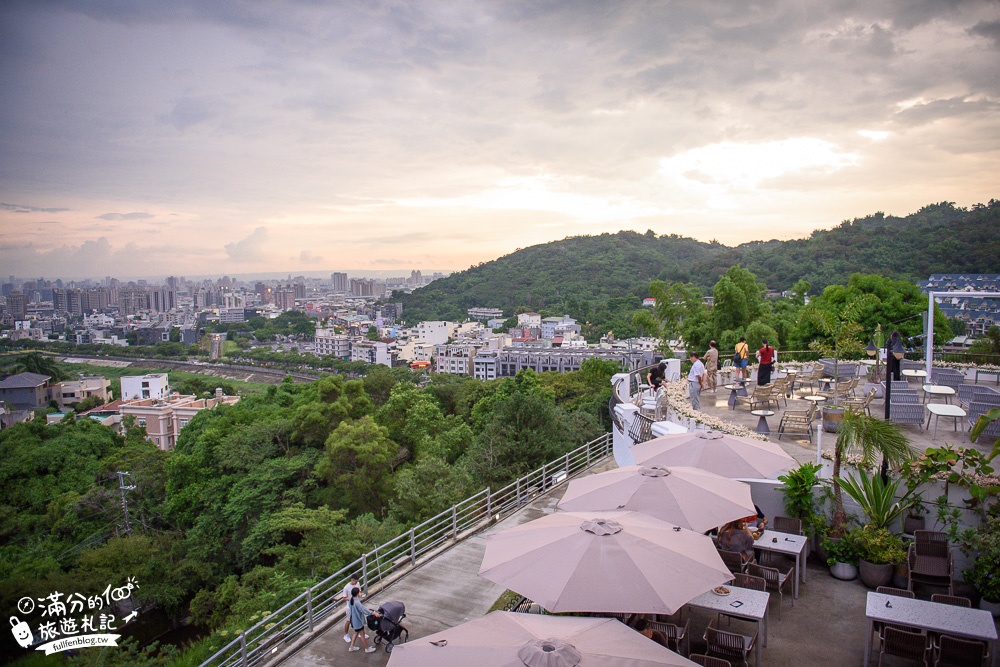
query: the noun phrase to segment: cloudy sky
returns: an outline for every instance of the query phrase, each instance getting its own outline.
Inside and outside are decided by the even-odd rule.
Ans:
[[[460,269],[533,244],[581,234],[648,229],[734,244],[754,239],[793,238],[877,211],[903,215],[943,199],[968,206],[1000,195],[1000,2],[975,0],[588,1],[410,1],[4,0],[0,13],[0,275],[63,277],[233,273],[273,271]]]

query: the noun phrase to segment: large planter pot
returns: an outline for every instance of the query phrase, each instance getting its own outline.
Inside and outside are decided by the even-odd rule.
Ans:
[[[858,575],[858,567],[849,563],[837,562],[830,567],[830,572],[833,577],[842,580],[849,581],[855,579]]]
[[[981,598],[979,604],[979,608],[988,611],[995,617],[1000,616],[1000,602],[991,602],[985,599],[986,598]]]
[[[826,406],[822,408],[823,426],[824,431],[830,433],[837,433],[843,420],[845,412],[845,408],[834,406]]]
[[[880,586],[888,586],[892,581],[895,568],[893,564],[874,564],[864,560],[860,560],[858,569],[862,582],[869,588],[874,589]]]
[[[925,530],[926,520],[923,515],[918,516],[906,515],[903,521],[903,527],[904,533],[911,535],[917,530]]]
[[[828,560],[828,556],[827,552],[823,545],[824,538],[817,536],[812,540],[812,546],[819,559],[824,563]]]

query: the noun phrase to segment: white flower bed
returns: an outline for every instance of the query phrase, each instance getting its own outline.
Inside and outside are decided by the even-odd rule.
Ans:
[[[677,381],[664,385],[662,399],[668,408],[678,415],[692,419],[698,424],[702,424],[713,430],[731,435],[767,441],[767,437],[745,427],[739,426],[693,409],[688,398],[688,381]]]

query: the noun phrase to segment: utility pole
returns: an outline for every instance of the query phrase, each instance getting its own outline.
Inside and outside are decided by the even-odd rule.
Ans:
[[[122,504],[125,520],[125,529],[126,535],[131,535],[131,530],[130,517],[127,502],[126,492],[133,490],[137,487],[133,484],[125,485],[125,477],[128,476],[131,482],[131,476],[129,471],[116,471],[119,479]]]

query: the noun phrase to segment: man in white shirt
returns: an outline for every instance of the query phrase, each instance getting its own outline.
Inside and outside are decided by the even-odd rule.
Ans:
[[[700,361],[699,356],[695,351],[690,354],[690,361],[693,363],[688,376],[689,392],[689,396],[692,406],[696,410],[700,410],[700,393],[704,387],[706,375],[706,366]]]
[[[341,600],[350,601],[352,589],[359,586],[359,575],[353,574],[344,588]],[[350,633],[351,627],[351,623],[350,612],[348,611],[346,615],[344,641],[350,643],[351,639]],[[365,634],[366,639],[369,635]],[[359,597],[364,597],[363,595],[359,595]]]

